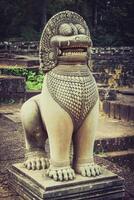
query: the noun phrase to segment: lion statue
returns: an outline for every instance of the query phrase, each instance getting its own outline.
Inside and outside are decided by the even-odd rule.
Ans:
[[[21,109],[21,115],[22,123],[24,128],[26,148],[25,159],[24,165],[29,170],[34,170],[47,169],[46,172],[47,176],[48,176],[56,181],[62,181],[73,180],[75,177],[75,173],[88,177],[93,176],[97,176],[101,174],[101,168],[94,162],[93,151],[98,118],[99,102],[98,92],[95,80],[92,75],[90,70],[91,60],[90,52],[92,43],[89,31],[85,21],[81,16],[74,12],[70,11],[62,11],[52,17],[48,22],[44,29],[41,37],[39,50],[40,66],[44,73],[44,80],[41,94],[33,97],[24,103]],[[49,159],[45,150],[45,145],[47,138],[49,139],[50,153],[50,159]],[[72,143],[73,149],[73,159],[70,158],[70,147]]]

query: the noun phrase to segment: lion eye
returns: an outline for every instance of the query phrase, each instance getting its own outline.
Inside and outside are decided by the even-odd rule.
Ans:
[[[65,23],[63,24],[61,24],[59,28],[59,34],[64,36],[68,36],[73,34],[72,28],[69,24]]]
[[[75,25],[77,28],[79,34],[85,34],[86,32],[83,26],[79,24],[75,24]]]

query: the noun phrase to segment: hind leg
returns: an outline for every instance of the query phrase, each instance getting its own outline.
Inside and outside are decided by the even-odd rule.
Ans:
[[[26,148],[26,152],[25,156],[26,160],[24,164],[27,169],[31,169],[35,170],[36,169],[47,168],[49,164],[48,161],[47,157],[46,159],[45,146],[45,141],[47,138],[47,133],[42,123],[42,121],[39,109],[39,105],[40,95],[38,95],[30,99],[26,102],[23,105],[21,109],[21,116],[22,124],[24,129]]]
[[[95,134],[97,126],[98,119],[99,113],[99,102],[98,100],[96,104],[86,118],[82,125],[76,134],[74,134],[73,143],[74,141],[74,167],[76,172],[84,176],[95,176],[100,174],[101,173],[100,168],[97,164],[94,163],[93,156],[94,143],[95,139]]]

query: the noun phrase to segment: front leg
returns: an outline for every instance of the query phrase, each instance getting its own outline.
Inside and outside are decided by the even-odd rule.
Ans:
[[[45,142],[47,138],[47,133],[43,126],[41,116],[40,117],[39,105],[40,95],[39,95],[32,98],[23,104],[22,108],[21,109],[21,115],[22,123],[24,130],[25,136],[26,150],[25,157],[25,161],[24,163],[26,168],[30,170],[30,169],[34,170],[39,169],[46,168],[49,166],[49,162],[45,151]]]
[[[84,121],[78,132],[74,134],[73,140],[74,144],[74,159],[73,164],[75,171],[83,176],[96,176],[100,174],[101,174],[101,170],[99,166],[95,163],[94,164],[93,153],[94,146],[95,136],[97,125],[99,113],[99,102],[98,100],[96,104],[93,108]]]
[[[49,140],[50,148],[50,166],[47,171],[48,176],[56,181],[64,181],[71,180],[75,178],[74,170],[71,168],[70,159],[70,147],[72,138],[73,128],[73,124],[71,119],[67,112],[62,108],[60,106],[51,96],[47,89],[47,87],[45,87],[42,94],[41,103],[41,114],[42,118],[45,122]],[[47,109],[42,109],[45,107]]]

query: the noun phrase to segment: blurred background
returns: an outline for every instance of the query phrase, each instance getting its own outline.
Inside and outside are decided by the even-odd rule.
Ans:
[[[94,45],[95,46],[134,46],[134,0],[100,0],[102,1],[96,0],[37,0],[39,1],[31,0],[0,0],[0,41],[8,41],[8,40],[12,41],[17,39],[22,40],[29,41],[34,40],[39,40],[43,28],[49,18],[55,14],[60,11],[67,10],[71,10],[76,12],[83,16],[87,23],[89,27]]]

